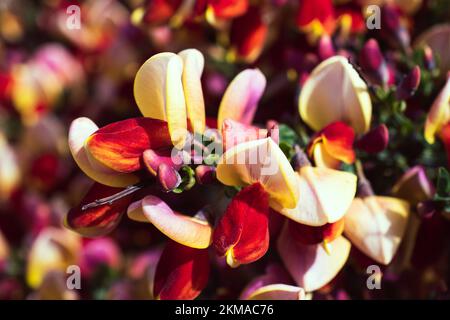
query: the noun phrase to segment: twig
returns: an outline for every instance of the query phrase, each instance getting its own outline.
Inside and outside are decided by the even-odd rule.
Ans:
[[[81,210],[83,211],[103,205],[107,204],[110,205],[114,202],[130,195],[139,190],[140,190],[148,185],[148,181],[144,181],[133,185],[131,185],[127,187],[123,190],[117,193],[110,196],[104,198],[98,199],[92,202],[82,206]]]

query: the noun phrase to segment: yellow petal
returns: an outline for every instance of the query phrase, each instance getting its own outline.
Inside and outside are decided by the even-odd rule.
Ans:
[[[232,81],[227,88],[221,102],[218,113],[218,128],[221,128],[224,120],[229,119],[237,121],[246,124],[251,124],[257,108],[257,105],[265,89],[266,83],[265,77],[259,69],[246,69],[238,74]]]
[[[7,199],[16,188],[19,184],[22,176],[21,171],[19,165],[18,159],[14,150],[9,144],[4,136],[4,134],[0,131],[0,192],[0,199]]]
[[[317,167],[324,167],[328,168],[337,169],[340,167],[341,162],[337,159],[332,157],[327,151],[323,144],[324,143],[318,142],[314,147],[313,155],[314,159],[314,162]]]
[[[259,288],[252,293],[246,300],[305,300],[305,293],[304,289],[299,287],[283,284],[271,284]]]
[[[428,143],[433,144],[435,140],[435,135],[439,133],[439,132],[446,123],[450,121],[450,76],[449,76],[445,85],[433,103],[431,108],[427,116],[425,127],[425,138]]]
[[[218,164],[216,172],[218,180],[226,185],[233,186],[243,186],[252,184],[256,182],[260,182],[268,193],[270,197],[269,200],[270,207],[283,208],[295,208],[299,197],[299,191],[296,175],[287,159],[277,144],[270,138],[246,142],[236,145],[223,154]]]
[[[124,187],[138,182],[140,180],[134,175],[115,172],[101,164],[90,156],[85,148],[85,140],[99,128],[89,118],[82,117],[74,120],[72,123],[69,130],[69,138],[68,136],[70,150],[75,161],[83,172],[92,179],[102,184],[114,187]]]
[[[191,217],[173,212],[169,206],[160,199],[154,196],[148,196],[138,203],[141,205],[135,204],[131,205],[127,214],[137,220],[141,221],[141,216],[143,215],[148,222],[152,223],[156,228],[171,239],[183,245],[194,248],[201,249],[209,247],[212,239],[212,228],[208,223],[208,222],[195,217]],[[142,212],[142,215],[135,211],[139,210],[139,208]]]
[[[296,208],[292,209],[284,209],[280,208],[278,211],[287,217],[299,223],[314,226],[321,226],[327,223],[333,223],[339,220],[344,216],[351,204],[356,192],[357,182],[356,174],[325,168],[320,168],[307,166],[301,168],[299,174],[297,175],[300,198]]]
[[[345,217],[345,234],[352,242],[356,247],[371,258],[378,262],[386,265],[391,262],[397,250],[404,235],[409,215],[409,204],[405,201],[396,198],[376,196],[370,196],[363,198],[355,198]]]
[[[134,85],[134,96],[137,104],[142,114],[146,117],[163,120],[167,120],[165,108],[166,102],[166,89],[165,91],[169,61],[177,56],[175,53],[164,52],[152,56],[142,65],[136,74]],[[178,94],[183,94],[181,90]]]
[[[173,145],[181,149],[184,145],[187,134],[187,123],[186,104],[181,79],[183,71],[183,64],[182,60],[179,56],[175,56],[168,61],[166,79],[166,85],[165,90],[166,98],[166,113],[169,131]]]
[[[10,250],[7,242],[0,230],[0,263],[8,258]]]
[[[201,78],[204,66],[204,58],[201,52],[195,49],[188,49],[180,52],[178,55],[182,58],[184,67],[183,69],[182,80],[187,112],[188,117],[194,132],[203,133],[205,129],[205,108],[202,89]]]
[[[182,84],[183,62],[180,56],[173,53],[165,52],[153,56],[146,61],[137,72],[134,84],[134,94],[136,102],[142,114],[146,117],[163,120],[167,120],[172,141],[177,146],[181,147],[185,140],[187,132],[186,109],[186,104]]]
[[[30,287],[35,288],[39,286],[47,274],[52,271],[57,271],[66,272],[67,266],[77,263],[78,257],[81,247],[81,239],[74,233],[67,230],[50,227],[40,232],[40,233],[33,243],[28,256],[28,260],[26,275],[27,282]]]
[[[317,131],[323,128],[330,123],[338,121],[342,121],[352,126],[356,133],[360,134],[368,131],[370,124],[372,111],[372,107],[369,93],[366,84],[359,76],[357,72],[345,58],[341,56],[334,56],[319,64],[309,76],[300,92],[299,103],[299,110],[301,118],[313,129]]]
[[[301,245],[294,242],[290,237],[288,232],[287,225],[285,225],[277,243],[278,250],[281,258],[285,266],[298,286],[303,288],[307,292],[315,291],[329,283],[339,272],[345,264],[349,256],[351,245],[349,241],[342,236],[340,236],[328,244],[330,249],[330,255],[326,252],[321,244],[313,245]]]

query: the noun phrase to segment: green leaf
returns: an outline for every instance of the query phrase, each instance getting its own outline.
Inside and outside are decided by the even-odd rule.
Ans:
[[[450,195],[450,175],[448,171],[444,168],[440,166],[438,173],[437,185],[436,196],[444,198]]]
[[[284,124],[279,124],[279,137],[280,145],[283,143],[288,145],[291,146],[298,142],[299,138],[295,131],[291,128],[288,126]]]

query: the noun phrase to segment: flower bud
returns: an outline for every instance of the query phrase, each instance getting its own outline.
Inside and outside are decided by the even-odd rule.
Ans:
[[[424,63],[425,67],[429,70],[433,70],[436,66],[436,63],[434,58],[432,48],[427,45],[425,45],[424,48]]]
[[[199,184],[208,184],[212,183],[217,180],[216,179],[216,171],[215,167],[211,166],[204,165],[200,165],[196,167],[195,172],[196,179]]]
[[[164,163],[163,163],[158,167],[157,176],[159,181],[161,185],[164,189],[169,191],[174,189],[178,187],[182,181],[180,176],[178,172],[171,166],[168,165]]]
[[[370,131],[362,137],[356,142],[356,147],[359,149],[364,151],[368,153],[377,153],[383,151],[387,146],[389,142],[389,132],[387,127],[383,123]]]
[[[335,55],[335,50],[333,46],[333,44],[330,37],[326,34],[323,34],[318,43],[318,55],[321,60],[325,60]]]
[[[381,24],[383,25],[382,32],[382,36],[386,38],[392,45],[396,46],[400,45],[401,48],[404,49],[408,48],[410,44],[410,36],[407,29],[404,25],[401,20],[401,15],[400,11],[397,7],[390,5],[383,5],[381,12]]]
[[[384,59],[378,44],[375,39],[369,39],[365,44],[361,51],[360,56],[360,64],[364,73],[368,78],[372,82],[379,85],[385,85],[388,81],[389,77],[389,73],[385,59]]]
[[[397,88],[397,92],[396,93],[397,99],[401,100],[405,100],[411,98],[415,93],[420,83],[421,73],[420,68],[416,65],[400,83]]]

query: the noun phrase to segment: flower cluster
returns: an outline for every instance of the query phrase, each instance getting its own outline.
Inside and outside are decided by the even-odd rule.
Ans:
[[[0,298],[63,299],[92,298],[183,299],[208,298],[270,299],[423,298],[448,297],[448,251],[450,200],[450,92],[450,11],[445,1],[312,1],[182,0],[126,1],[100,0],[81,3],[81,29],[67,30],[67,2],[58,0],[35,9],[36,25],[50,37],[30,53],[21,49],[32,29],[21,17],[21,6],[0,10],[0,123],[0,201],[6,205],[0,211]],[[75,266],[81,271],[83,291],[75,292],[66,286],[67,268]],[[376,267],[383,291],[367,288],[368,266]],[[380,28],[369,28],[370,19],[379,19]]]

